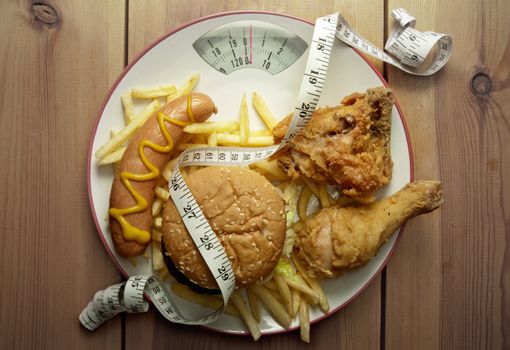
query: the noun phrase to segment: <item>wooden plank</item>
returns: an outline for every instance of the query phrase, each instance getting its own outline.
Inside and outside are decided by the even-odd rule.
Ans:
[[[338,11],[342,12],[357,29],[381,48],[383,39],[383,1],[377,0],[353,1],[322,1],[319,7],[315,1],[299,1],[275,3],[271,1],[257,1],[248,3],[240,1],[218,2],[198,0],[183,2],[152,1],[149,7],[144,1],[130,0],[129,5],[129,40],[128,45],[129,59],[133,58],[139,51],[163,34],[176,27],[191,20],[207,15],[228,10],[255,9],[282,12],[313,21],[316,17]],[[299,340],[299,334],[295,332],[269,337],[262,337],[259,343],[255,343],[248,337],[227,336],[195,327],[188,327],[168,323],[152,309],[145,315],[127,316],[125,345],[128,350],[142,347],[163,348],[171,347],[180,348],[221,348],[225,346],[247,349],[259,347],[261,342],[265,348],[303,348],[307,346]],[[343,310],[313,326],[311,336],[314,347],[321,348],[336,346],[343,348],[363,348],[378,349],[380,341],[380,323],[381,315],[380,298],[381,278],[376,278],[372,285],[355,301]]]
[[[436,178],[442,180],[446,202],[438,212],[410,221],[394,258],[387,268],[386,348],[419,349],[498,349],[510,347],[510,258],[508,215],[510,208],[510,190],[508,182],[510,152],[509,77],[510,48],[508,44],[509,27],[500,25],[510,20],[510,4],[505,1],[494,1],[489,5],[474,1],[436,1],[420,2],[389,0],[388,8],[406,7],[417,19],[417,28],[452,34],[455,49],[451,60],[441,72],[429,78],[416,78],[392,68],[388,70],[389,83],[396,92],[409,124],[415,155],[416,178]],[[474,75],[482,72],[477,81],[478,93],[471,88]]]
[[[0,52],[3,61],[0,67],[0,161],[0,174],[3,184],[0,188],[0,224],[3,238],[0,253],[2,284],[0,292],[0,349],[64,348],[68,349],[99,348],[115,349],[121,346],[121,321],[117,319],[104,326],[92,335],[79,325],[78,316],[97,290],[119,280],[119,275],[115,270],[97,236],[89,210],[86,186],[86,158],[89,140],[97,111],[113,77],[119,73],[123,65],[123,52],[124,0],[112,0],[107,2],[51,1],[49,6],[44,7],[41,2],[1,2],[0,9]]]

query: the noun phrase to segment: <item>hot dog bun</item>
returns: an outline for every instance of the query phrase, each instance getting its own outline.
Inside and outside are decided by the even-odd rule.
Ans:
[[[112,216],[112,208],[122,209],[134,206],[138,203],[122,181],[121,174],[127,172],[134,174],[146,174],[150,172],[144,164],[139,154],[139,143],[145,140],[164,147],[168,144],[160,128],[157,118],[158,113],[162,113],[171,118],[183,121],[188,121],[188,102],[190,103],[193,119],[197,122],[204,121],[217,111],[213,102],[207,95],[200,93],[194,93],[190,95],[181,97],[166,104],[147,121],[135,134],[128,146],[116,170],[110,196],[110,228],[114,245],[119,255],[126,257],[133,257],[143,254],[149,242],[141,243],[134,240],[127,240],[124,236],[122,228],[118,220]],[[140,212],[128,214],[123,216],[128,223],[137,229],[151,233],[153,219],[151,209],[154,198],[154,190],[160,176],[154,179],[143,181],[130,180],[131,185],[147,202],[147,208]],[[172,152],[163,153],[157,152],[148,147],[144,147],[144,153],[150,163],[160,171],[171,158]],[[174,143],[174,149],[180,141],[182,136],[182,127],[170,123],[166,121],[164,123]]]

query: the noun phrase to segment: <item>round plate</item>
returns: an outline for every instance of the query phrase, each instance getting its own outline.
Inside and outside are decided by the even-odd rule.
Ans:
[[[111,129],[118,130],[124,126],[120,95],[131,88],[167,84],[181,84],[194,73],[200,73],[200,79],[196,89],[211,96],[219,111],[211,120],[237,119],[242,96],[245,92],[249,101],[253,91],[259,93],[266,101],[275,115],[282,118],[293,110],[308,54],[308,50],[291,66],[275,76],[258,69],[247,69],[236,71],[226,76],[211,68],[193,49],[192,43],[203,34],[218,26],[238,20],[252,20],[265,21],[287,28],[309,43],[313,33],[313,24],[297,18],[274,13],[248,11],[223,13],[200,19],[176,29],[158,40],[147,48],[123,71],[110,90],[101,108],[91,138],[88,159],[88,188],[91,209],[100,238],[119,270],[126,276],[152,273],[150,260],[139,256],[136,268],[130,261],[119,256],[114,249],[109,231],[107,217],[110,190],[113,178],[113,169],[109,166],[98,167],[93,156],[97,149],[108,140]],[[353,92],[387,84],[374,67],[357,51],[335,40],[324,90],[318,106],[335,106],[345,96]],[[381,249],[378,254],[365,266],[338,278],[320,281],[329,299],[331,310],[328,315],[334,313],[354,299],[381,271],[395,246],[401,232],[396,232]],[[402,114],[397,103],[392,115],[391,150],[394,163],[393,177],[389,185],[377,193],[380,198],[391,195],[413,179],[411,145]],[[224,314],[208,328],[235,334],[246,334],[247,330],[241,320]],[[285,331],[268,314],[263,314],[260,327],[263,334]],[[249,102],[252,128],[257,129],[264,128]],[[312,310],[310,320],[315,322],[326,316],[319,310]],[[295,329],[299,325],[296,319],[290,329]]]

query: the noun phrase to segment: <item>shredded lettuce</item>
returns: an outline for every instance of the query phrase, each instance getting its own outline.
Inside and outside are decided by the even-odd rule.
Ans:
[[[282,252],[282,257],[289,257],[292,252],[296,234],[292,227],[295,221],[296,216],[297,212],[297,202],[300,186],[295,183],[296,182],[291,182],[286,188],[283,194],[283,198],[285,202],[286,218],[286,236]]]
[[[297,275],[290,262],[286,259],[283,258],[279,260],[275,269],[275,272],[286,277],[293,279],[297,278]]]

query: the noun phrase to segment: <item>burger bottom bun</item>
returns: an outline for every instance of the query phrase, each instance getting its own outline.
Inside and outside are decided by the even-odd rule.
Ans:
[[[280,257],[285,238],[286,222],[284,202],[278,190],[263,176],[246,168],[232,167],[209,167],[198,170],[186,178],[186,182],[201,209],[224,248],[233,268],[236,280],[236,286],[242,287],[264,279],[275,267]],[[168,200],[163,210],[162,238],[166,253],[172,260],[177,268],[191,281],[205,288],[217,289],[218,285],[189,234],[173,202]]]

